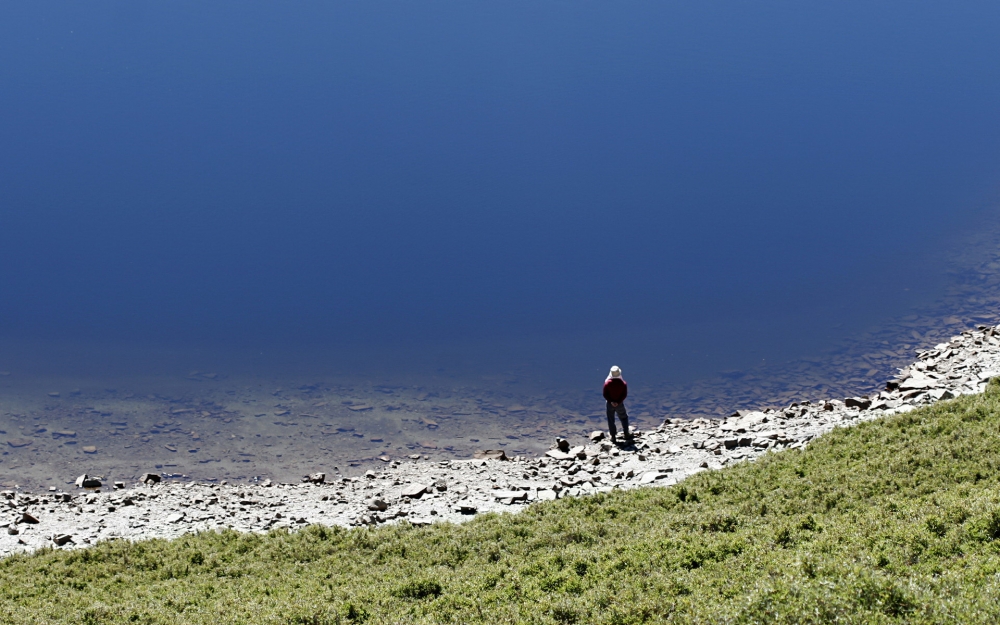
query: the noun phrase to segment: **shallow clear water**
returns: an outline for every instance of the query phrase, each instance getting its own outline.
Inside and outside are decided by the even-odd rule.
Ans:
[[[382,454],[464,455],[484,446],[536,453],[557,433],[580,434],[603,424],[599,386],[611,364],[621,365],[632,388],[631,411],[641,426],[672,415],[713,414],[801,397],[869,392],[918,348],[997,314],[995,192],[1000,151],[999,8],[985,1],[950,5],[850,2],[822,8],[784,2],[672,5],[577,3],[286,5],[252,2],[205,6],[199,3],[5,6],[0,11],[0,338],[0,436],[23,443],[0,456],[0,482],[65,481],[86,470],[128,476],[151,468],[205,478],[294,477],[314,467],[359,470]]]

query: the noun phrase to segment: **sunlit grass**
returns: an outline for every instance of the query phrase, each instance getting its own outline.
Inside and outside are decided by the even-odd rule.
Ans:
[[[536,504],[518,515],[487,515],[465,524],[349,530],[312,527],[295,534],[279,531],[269,534],[207,533],[171,541],[111,542],[73,553],[49,551],[0,561],[0,623],[491,623],[632,623],[655,622],[740,623],[998,623],[1000,613],[1000,386],[991,385],[987,393],[830,433],[803,450],[772,454],[759,461],[694,476],[680,485]]]

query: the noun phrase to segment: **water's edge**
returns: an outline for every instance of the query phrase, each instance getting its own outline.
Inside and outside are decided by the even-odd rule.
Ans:
[[[537,459],[517,456],[511,459],[486,458],[432,462],[415,457],[406,461],[386,459],[386,466],[359,477],[313,473],[300,484],[240,484],[163,481],[156,474],[143,484],[115,484],[112,492],[92,476],[78,476],[77,485],[91,487],[79,493],[3,491],[9,506],[8,518],[0,524],[0,556],[48,547],[77,548],[112,539],[174,538],[189,532],[226,529],[255,532],[313,524],[355,526],[399,522],[425,524],[441,521],[460,522],[485,512],[517,510],[531,502],[635,488],[672,485],[690,475],[782,450],[799,448],[832,429],[892,415],[962,395],[982,392],[990,378],[1000,374],[1000,326],[979,326],[923,352],[881,391],[865,397],[794,402],[785,408],[740,411],[724,419],[667,420],[653,431],[635,431],[635,444],[620,446],[606,441],[598,430],[587,440],[567,441],[562,449],[555,447]]]

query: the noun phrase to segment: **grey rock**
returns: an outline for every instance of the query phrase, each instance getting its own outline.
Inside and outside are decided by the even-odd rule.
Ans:
[[[653,483],[655,481],[668,477],[668,475],[664,473],[657,471],[650,471],[643,473],[640,477],[639,483],[644,485]]]
[[[932,389],[927,392],[928,395],[935,400],[942,400],[951,399],[955,397],[955,396],[950,390],[941,388],[935,388],[937,389]]]
[[[376,511],[383,512],[387,510],[388,506],[385,502],[377,498],[373,498],[375,499],[370,499],[367,503],[367,508],[371,511]]]
[[[921,376],[912,376],[900,382],[898,387],[900,391],[923,390],[934,387],[938,385],[937,381]],[[847,402],[845,399],[845,405]]]
[[[302,478],[302,482],[307,483],[322,484],[325,482],[326,474],[322,472],[318,472],[307,475]]]
[[[27,512],[23,512],[17,523],[34,524],[39,524],[39,519],[33,515]]]
[[[186,515],[184,512],[176,512],[169,515],[165,518],[166,523],[172,524],[177,523],[184,519]]]
[[[569,453],[570,449],[570,444],[566,439],[562,438],[557,438],[555,448],[564,453]]]
[[[865,397],[851,397],[844,400],[845,406],[849,408],[856,408],[860,410],[866,410],[870,408],[872,404],[872,400]]]
[[[527,501],[528,493],[524,491],[498,490],[493,492],[493,497],[498,500],[509,500],[510,502],[523,501]]]
[[[403,497],[414,499],[418,499],[425,493],[427,489],[426,485],[420,484],[411,484],[404,487],[400,494]]]
[[[574,456],[568,453],[561,451],[557,449],[553,449],[546,452],[546,456],[547,456],[556,460],[570,460],[574,458]]]
[[[144,473],[140,478],[140,482],[146,484],[153,484],[161,482],[161,476],[155,473]]]
[[[589,436],[589,440],[594,443],[604,440],[606,434],[602,431],[592,431]]]
[[[72,541],[72,536],[68,534],[57,534],[52,537],[53,543],[57,546],[62,546]]]
[[[84,474],[75,479],[76,486],[80,488],[100,488],[102,484],[100,480],[93,478],[86,474]]]

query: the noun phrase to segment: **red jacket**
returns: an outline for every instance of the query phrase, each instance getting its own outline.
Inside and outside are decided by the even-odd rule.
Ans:
[[[623,402],[627,396],[627,384],[624,379],[620,378],[608,378],[605,382],[603,388],[603,395],[606,400],[610,402],[619,403]]]

